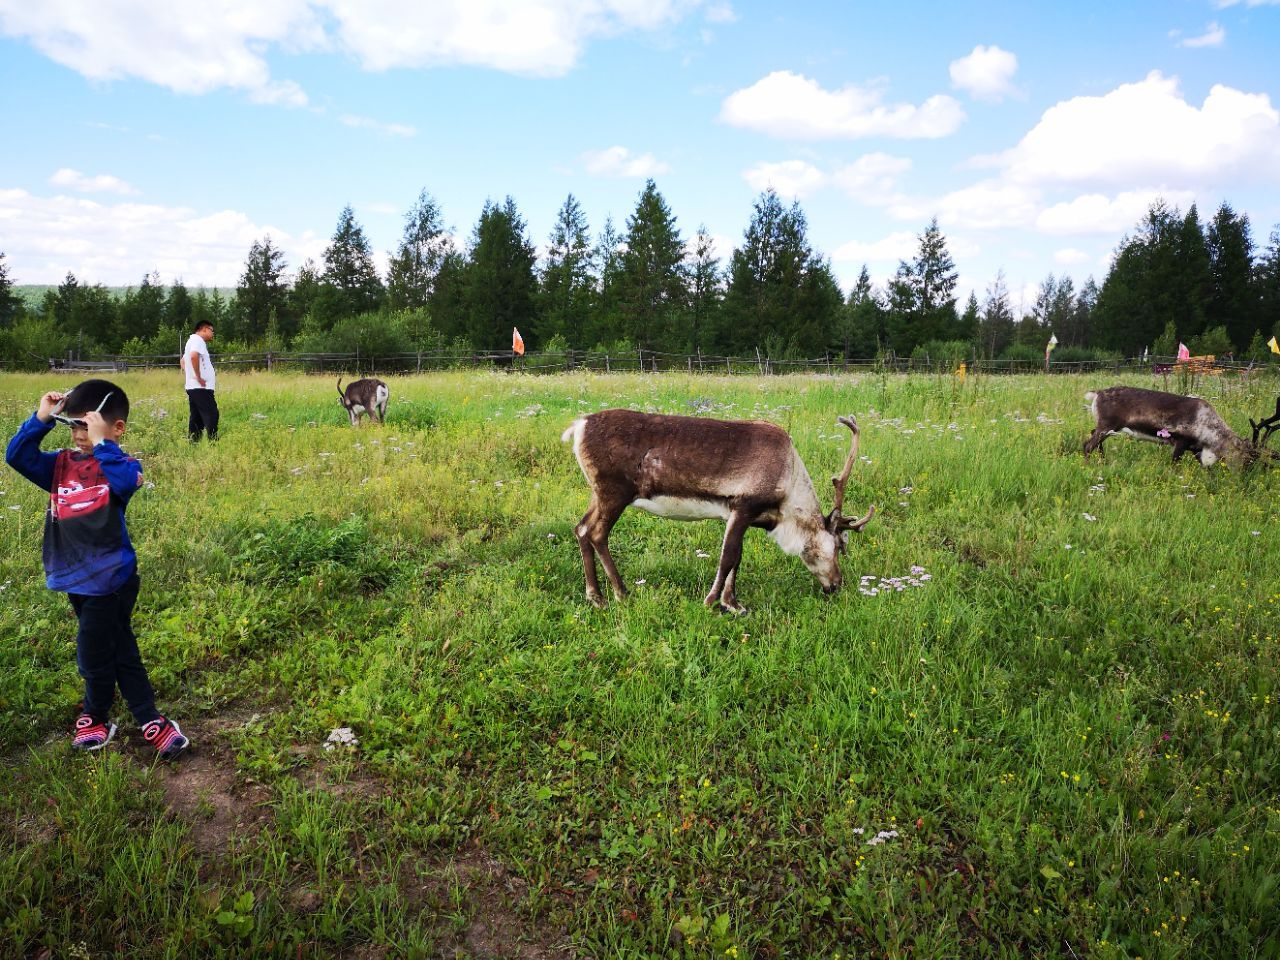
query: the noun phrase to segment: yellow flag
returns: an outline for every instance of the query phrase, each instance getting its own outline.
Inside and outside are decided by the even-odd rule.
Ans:
[[[963,382],[966,377],[966,366],[965,362],[961,361],[955,375],[956,375],[959,380]]]
[[[1268,345],[1273,353],[1280,354],[1280,344],[1277,343],[1277,339],[1275,335],[1268,341]]]

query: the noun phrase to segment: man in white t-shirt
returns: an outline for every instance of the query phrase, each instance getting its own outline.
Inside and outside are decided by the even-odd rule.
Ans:
[[[185,346],[180,363],[185,376],[185,384],[190,407],[189,432],[191,442],[198,442],[202,433],[207,433],[208,440],[216,440],[219,414],[214,392],[216,378],[207,345],[214,337],[214,327],[208,320],[202,320],[196,326]]]

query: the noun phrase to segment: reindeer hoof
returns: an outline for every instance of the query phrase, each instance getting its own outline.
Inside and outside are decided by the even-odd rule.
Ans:
[[[599,594],[595,594],[587,593],[587,601],[592,604],[596,609],[607,609],[607,603],[603,596]]]
[[[717,608],[722,614],[726,614],[738,616],[742,616],[749,613],[749,609],[745,606],[735,600],[727,602],[723,600],[718,603]]]

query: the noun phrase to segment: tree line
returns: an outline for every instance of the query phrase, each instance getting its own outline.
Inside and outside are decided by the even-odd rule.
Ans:
[[[26,306],[15,294],[5,255],[0,252],[0,359],[24,364],[69,353],[172,354],[196,321],[213,322],[223,351],[358,352],[369,355],[450,348],[464,354],[508,349],[512,327],[519,327],[529,350],[659,351],[776,358],[912,356],[948,361],[974,357],[1035,359],[1052,332],[1061,344],[1056,360],[1171,352],[1183,341],[1196,352],[1267,358],[1266,339],[1280,332],[1280,232],[1272,232],[1266,249],[1256,250],[1248,219],[1224,203],[1206,224],[1194,205],[1184,214],[1158,200],[1121,244],[1100,288],[1090,276],[1077,290],[1071,276],[1046,276],[1028,310],[1015,308],[1002,271],[979,296],[957,303],[957,270],[935,218],[917,238],[917,251],[879,286],[865,267],[846,296],[826,259],[809,241],[807,219],[798,201],[786,206],[771,189],[759,194],[740,243],[723,263],[705,226],[686,240],[670,207],[650,179],[620,230],[609,217],[594,237],[580,203],[570,194],[560,208],[541,259],[513,198],[486,202],[466,242],[455,239],[436,200],[424,190],[404,217],[404,231],[384,276],[378,272],[368,239],[349,206],[343,209],[320,264],[308,259],[294,273],[269,235],[251,244],[234,294],[161,282],[153,273],[119,297],[103,286],[83,284],[71,273],[37,305]]]

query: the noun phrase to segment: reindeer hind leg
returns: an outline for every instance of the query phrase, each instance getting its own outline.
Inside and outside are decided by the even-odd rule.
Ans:
[[[606,605],[600,590],[597,575],[595,550],[592,544],[591,535],[598,521],[598,508],[594,497],[588,509],[580,522],[575,528],[575,535],[580,548],[583,563],[587,600],[595,606],[602,608]]]

